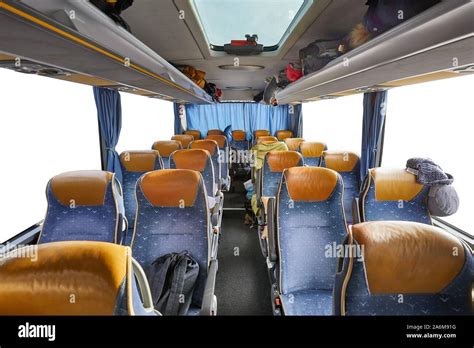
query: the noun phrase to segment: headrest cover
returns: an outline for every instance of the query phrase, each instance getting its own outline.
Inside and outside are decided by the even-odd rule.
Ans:
[[[301,143],[300,144],[300,150],[304,158],[317,158],[321,157],[326,147],[326,144],[319,142],[303,142]]]
[[[300,201],[315,202],[328,200],[334,191],[338,184],[339,175],[334,171],[326,168],[314,167],[294,167],[285,170],[283,173],[290,198],[294,201]]]
[[[144,172],[151,171],[155,170],[156,161],[159,161],[160,156],[158,151],[153,150],[143,151],[129,151],[123,152],[120,156],[120,160],[123,166],[127,171],[132,172]]]
[[[179,135],[175,135],[170,139],[175,140],[176,140],[180,142],[183,148],[187,148],[190,142],[191,143],[194,139],[193,135],[181,134]]]
[[[208,135],[206,138],[206,140],[212,140],[216,141],[219,147],[220,148],[224,148],[226,145],[227,137],[223,135]]]
[[[408,201],[413,199],[420,193],[424,186],[416,182],[416,178],[415,175],[408,172],[404,169],[397,169],[375,168],[370,170],[371,180],[374,180],[375,188],[375,198],[379,201],[394,201],[403,200]]]
[[[257,138],[257,143],[267,143],[278,142],[278,139],[276,137],[270,136],[261,136]]]
[[[356,166],[359,161],[359,157],[355,153],[349,152],[340,152],[324,151],[323,156],[325,161],[326,167],[334,170],[338,172],[351,172]],[[304,142],[302,145],[303,146]]]
[[[50,184],[51,191],[56,199],[63,205],[69,206],[72,200],[76,206],[99,206],[104,204],[107,188],[113,177],[113,174],[109,172],[92,170],[90,171],[78,171],[68,172],[58,175],[51,179]]]
[[[254,131],[254,138],[256,139],[261,136],[270,136],[270,131],[266,130],[258,130]]]
[[[163,157],[169,157],[174,151],[182,149],[182,146],[180,142],[176,140],[170,140],[168,141],[159,141],[155,142],[153,146],[153,150],[155,150],[159,151],[160,155]]]
[[[116,301],[122,285],[131,269],[131,248],[110,243],[83,241],[67,241],[41,244],[16,250],[3,256],[0,269],[0,315],[113,315],[115,311]],[[74,304],[69,300],[74,295]]]
[[[287,138],[286,140],[285,138],[285,143],[286,143],[290,151],[298,151],[300,144],[305,141],[303,138]]]
[[[150,172],[141,177],[140,187],[147,200],[154,206],[167,207],[189,207],[194,205],[198,190],[201,184],[201,176],[199,172],[193,170],[181,169],[169,169]]]
[[[185,150],[178,150],[172,154],[172,159],[177,169],[186,169],[195,170],[200,172],[204,171],[209,162],[211,164],[211,159],[208,151],[201,149],[189,149]]]
[[[207,136],[212,135],[224,135],[224,132],[218,129],[212,129],[214,130],[209,130],[207,134]]]
[[[232,131],[232,138],[236,141],[245,141],[246,139],[246,135],[245,131],[241,130],[234,130],[236,131]]]
[[[292,138],[293,136],[293,132],[289,130],[280,130],[276,132],[276,137],[277,137],[279,141],[283,141],[288,138]]]
[[[266,154],[266,162],[269,167],[271,172],[277,172],[282,173],[285,169],[289,168],[303,165],[303,161],[302,156],[298,152],[292,151],[271,151]]]
[[[369,290],[373,294],[437,293],[443,290],[459,273],[464,266],[465,260],[464,248],[457,238],[439,228],[424,224],[412,222],[395,222],[380,221],[359,224],[352,226],[352,233],[355,240],[362,246]]]
[[[201,135],[200,131],[196,130],[188,130],[184,132],[184,133],[188,135],[192,135],[194,139],[195,140],[199,140],[201,139]]]
[[[194,141],[190,144],[190,148],[193,149],[200,149],[207,150],[212,157],[217,152],[218,152],[219,147],[218,143],[214,140],[208,139],[204,139],[206,140],[200,140]]]

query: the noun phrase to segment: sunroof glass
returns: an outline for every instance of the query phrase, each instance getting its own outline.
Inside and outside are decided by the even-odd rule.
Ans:
[[[257,34],[259,39],[258,43],[267,46],[274,46],[279,44],[307,1],[303,0],[194,0],[195,6],[208,39],[209,43],[216,46],[222,46],[228,43],[232,40],[240,40],[245,39],[246,34]]]

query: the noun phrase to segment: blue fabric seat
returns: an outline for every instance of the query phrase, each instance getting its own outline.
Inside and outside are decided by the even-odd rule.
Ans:
[[[219,149],[218,143],[216,141],[209,139],[201,140],[193,141],[189,146],[190,149],[199,149],[207,151],[211,157],[213,166],[214,173],[215,187],[220,188],[221,176],[222,171],[221,170],[221,163],[219,159],[220,154]]]
[[[261,194],[262,197],[276,197],[278,193],[278,190],[282,174],[285,169],[304,165],[304,160],[300,153],[293,151],[271,151],[266,154],[263,166],[259,173],[260,177],[260,183],[261,187],[257,189]]]
[[[191,305],[197,308],[201,308],[212,248],[212,229],[208,210],[205,186],[202,176],[198,171],[179,169],[168,169],[146,173],[142,176],[137,184],[136,191],[138,207],[132,246],[134,256],[148,274],[154,261],[159,257],[169,253],[187,251],[192,255],[199,265],[199,273]]]
[[[48,205],[47,211],[38,243],[46,243],[60,241],[80,240],[99,241],[115,243],[121,242],[121,235],[124,213],[123,199],[120,184],[113,173],[102,171],[79,171],[63,173],[52,178],[47,184],[46,193]]]
[[[360,157],[354,153],[350,152],[324,151],[322,155],[321,166],[337,171],[342,176],[344,185],[344,207],[347,223],[352,224],[355,220],[355,218],[352,214],[352,206],[355,198],[359,198],[360,186]]]
[[[114,315],[155,315],[151,301],[145,301],[146,308],[141,300],[139,290],[142,290],[141,295],[148,295],[147,286],[141,289],[135,277],[142,274],[141,270],[132,262],[131,248],[110,243],[86,241],[63,241],[39,245],[35,250],[36,260],[18,257],[18,255],[31,255],[31,246],[3,255],[0,267],[0,315],[31,316],[59,316],[72,315],[76,316],[91,315],[109,316]],[[69,302],[73,293],[75,302]]]
[[[133,230],[135,219],[136,210],[135,187],[138,179],[146,172],[163,169],[163,163],[159,152],[155,150],[146,150],[144,151],[129,151],[123,152],[120,156],[120,160],[123,178],[123,182],[122,184],[126,218],[128,221],[129,229]]]
[[[364,181],[360,202],[361,208],[361,217],[362,221],[396,220],[397,221],[413,221],[428,224],[432,224],[431,216],[428,209],[427,202],[429,186],[417,183],[415,175],[403,169],[374,168],[370,170]]]
[[[158,151],[162,159],[163,165],[163,169],[169,169],[169,164],[170,166],[169,159],[170,155],[175,151],[183,148],[181,141],[175,140],[170,140],[168,141],[158,141],[153,144],[152,149]]]
[[[327,150],[326,144],[319,142],[309,142],[303,141],[305,142],[300,143],[298,151],[301,153],[307,166],[312,166],[319,167],[321,163],[321,159],[323,151]]]
[[[473,268],[473,259],[471,250],[454,236],[439,228],[416,222],[388,221],[379,221],[353,225],[351,235],[344,246],[345,256],[340,258],[336,280],[334,301],[336,314],[343,315],[473,315],[471,292]]]
[[[333,313],[332,304],[332,294],[336,269],[337,256],[335,246],[342,244],[347,235],[347,229],[343,209],[343,185],[341,176],[333,170],[317,167],[295,167],[284,170],[282,177],[277,202],[277,245],[278,265],[276,272],[280,297],[282,301],[284,315],[329,315]]]
[[[232,139],[230,143],[230,145],[233,149],[242,151],[247,150],[249,149],[249,145],[247,140],[246,139],[246,132],[242,130],[236,130],[232,131]]]

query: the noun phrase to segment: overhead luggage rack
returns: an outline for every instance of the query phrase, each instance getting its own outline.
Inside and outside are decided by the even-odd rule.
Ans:
[[[444,1],[413,18],[359,47],[336,59],[322,69],[304,77],[275,94],[279,104],[285,104],[332,98],[366,91],[383,89],[428,80],[457,76],[460,68],[474,63],[474,22],[472,16],[474,12],[474,3],[469,0]]]
[[[174,101],[202,104],[213,103],[212,99],[207,93],[159,55],[122,28],[88,1],[58,1],[54,0],[42,2],[3,0],[0,3],[0,51],[10,56],[54,67],[77,74],[112,82],[111,86],[104,87],[123,88],[137,94]],[[25,3],[45,6],[40,10],[30,7]],[[74,13],[74,16],[67,17],[68,13]]]

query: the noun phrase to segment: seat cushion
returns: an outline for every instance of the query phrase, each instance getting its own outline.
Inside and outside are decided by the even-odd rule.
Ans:
[[[312,316],[333,315],[332,290],[305,290],[284,295],[280,295],[282,302],[285,315]]]

